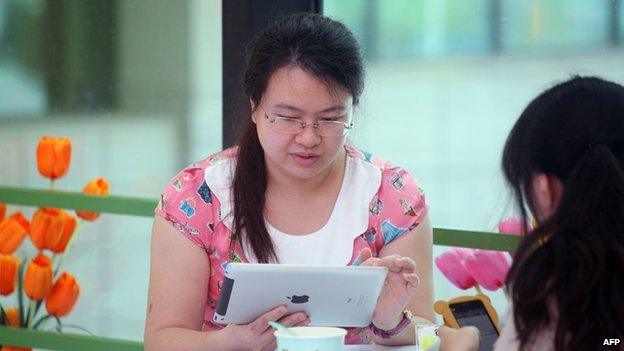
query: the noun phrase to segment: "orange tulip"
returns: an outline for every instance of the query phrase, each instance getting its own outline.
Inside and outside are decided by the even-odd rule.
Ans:
[[[6,214],[7,207],[6,204],[2,203],[0,203],[0,220],[1,222],[4,218]]]
[[[34,213],[32,221],[30,234],[30,238],[35,247],[41,250],[52,247],[57,245],[61,239],[63,234],[65,220],[61,210],[53,208],[40,208]]]
[[[15,327],[19,327],[19,311],[17,307],[11,307],[4,310],[5,314],[8,319],[8,325],[11,326]]]
[[[110,192],[109,184],[107,180],[103,178],[97,178],[90,181],[84,188],[82,192],[89,195],[107,196]],[[79,217],[89,221],[95,221],[99,217],[100,213],[96,212],[80,211],[76,211],[76,213]]]
[[[20,262],[15,256],[11,255],[0,254],[0,295],[5,296],[11,294],[15,290],[16,284],[16,280],[18,272],[18,269]]]
[[[52,262],[49,258],[42,254],[39,254],[30,262],[26,269],[26,272],[24,278],[24,290],[27,296],[32,300],[40,301],[47,295],[52,287]]]
[[[76,218],[64,211],[60,211],[64,222],[62,232],[59,240],[54,244],[49,244],[48,247],[50,250],[57,254],[62,253],[66,250],[68,243],[73,235],[75,231],[77,224]]]
[[[45,304],[47,310],[49,314],[58,317],[63,317],[70,313],[78,298],[80,290],[75,278],[71,275],[65,272],[58,279],[52,288],[50,294],[46,297]]]
[[[67,138],[60,138],[44,136],[39,141],[36,153],[38,170],[41,175],[47,178],[54,180],[63,177],[68,171],[71,161],[71,140]]]
[[[20,212],[17,212],[0,222],[0,254],[12,254],[19,246],[30,230],[30,224],[28,221]]]

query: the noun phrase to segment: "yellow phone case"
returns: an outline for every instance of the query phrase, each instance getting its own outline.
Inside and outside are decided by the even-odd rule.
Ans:
[[[434,311],[442,316],[445,325],[452,328],[460,328],[459,324],[455,317],[451,311],[450,306],[451,304],[465,302],[467,301],[480,300],[483,304],[498,333],[501,333],[498,316],[496,311],[491,304],[489,297],[483,294],[479,294],[472,296],[461,296],[447,301],[441,300],[434,302]]]

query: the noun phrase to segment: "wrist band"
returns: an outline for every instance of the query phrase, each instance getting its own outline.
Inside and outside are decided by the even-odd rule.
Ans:
[[[388,330],[384,330],[377,327],[371,322],[368,328],[375,335],[385,339],[389,338],[403,331],[412,321],[413,315],[409,309],[404,309],[402,313],[403,317],[399,324],[395,328]]]

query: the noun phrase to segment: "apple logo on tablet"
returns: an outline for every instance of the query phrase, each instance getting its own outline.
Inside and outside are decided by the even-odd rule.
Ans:
[[[294,304],[298,304],[307,303],[309,300],[309,296],[305,295],[297,296],[299,295],[292,295],[292,297],[288,296],[287,295],[287,299],[292,300],[290,301]]]

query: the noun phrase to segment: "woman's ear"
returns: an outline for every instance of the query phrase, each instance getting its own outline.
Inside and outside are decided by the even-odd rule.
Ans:
[[[250,97],[249,103],[250,101],[251,114],[251,118],[254,123],[257,123],[256,118],[256,105]]]
[[[557,209],[563,193],[563,185],[559,179],[556,176],[543,173],[539,173],[533,176],[532,185],[532,191],[535,214],[538,221],[542,221],[552,215]]]

